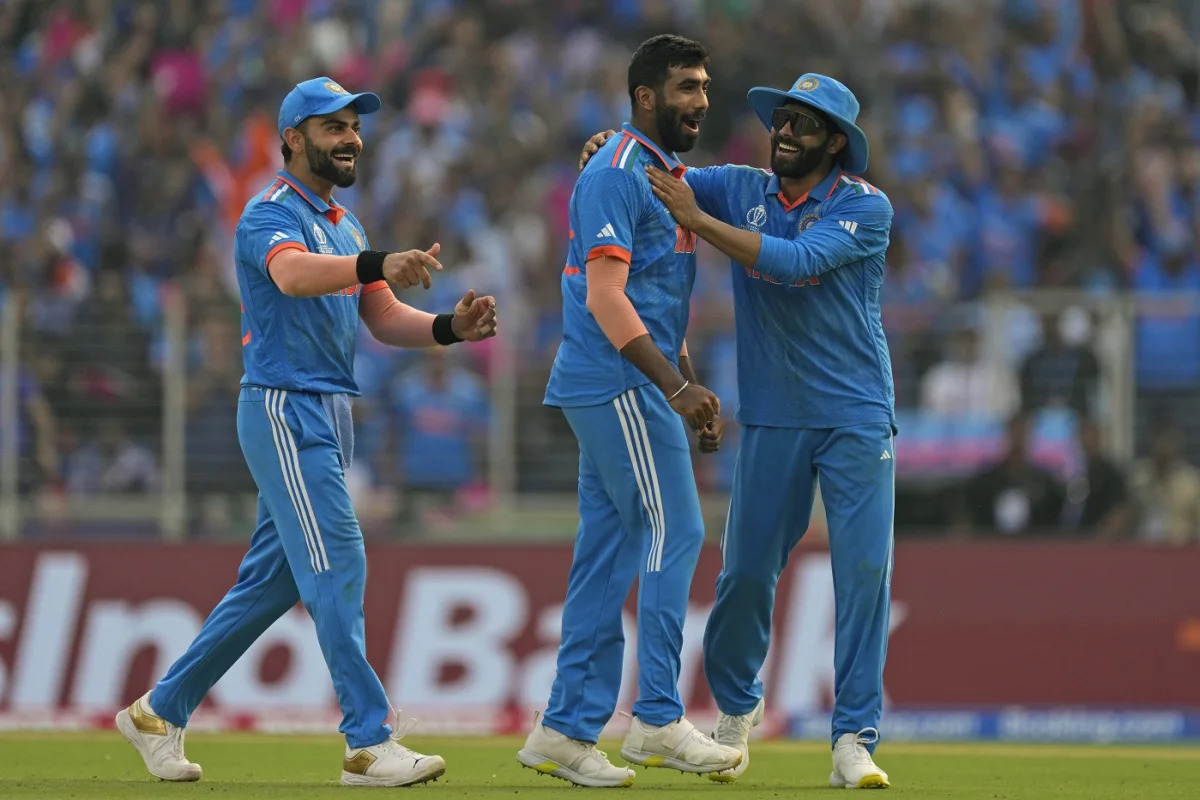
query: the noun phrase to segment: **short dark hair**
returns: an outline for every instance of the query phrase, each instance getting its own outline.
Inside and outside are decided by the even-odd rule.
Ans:
[[[280,147],[282,156],[285,164],[291,161],[292,154],[286,141],[281,134],[281,142]],[[305,118],[296,125],[292,126],[299,131],[307,138],[307,134],[304,133],[303,127],[307,122],[309,118]]]
[[[628,89],[631,103],[635,102],[635,91],[640,86],[647,86],[658,92],[665,83],[672,68],[708,67],[708,54],[703,45],[696,41],[673,34],[659,34],[644,41],[635,52],[628,67]]]

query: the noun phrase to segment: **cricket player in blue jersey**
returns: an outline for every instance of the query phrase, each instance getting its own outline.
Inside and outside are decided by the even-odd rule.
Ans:
[[[202,769],[184,756],[184,731],[191,715],[209,690],[259,636],[299,600],[311,615],[344,718],[339,729],[347,739],[341,781],[349,786],[397,786],[425,782],[445,772],[442,757],[421,755],[399,744],[387,722],[390,707],[383,687],[365,655],[363,604],[366,575],[366,550],[343,475],[354,455],[350,399],[359,393],[352,371],[356,328],[361,318],[378,341],[397,347],[424,347],[485,339],[496,333],[495,299],[467,293],[451,314],[430,315],[399,302],[388,285],[429,287],[439,247],[395,253],[370,250],[359,220],[332,198],[332,188],[352,186],[362,148],[359,116],[380,109],[380,99],[373,93],[351,94],[327,77],[300,82],[283,100],[278,121],[285,164],[275,180],[247,203],[235,236],[236,268],[243,308],[244,373],[238,408],[238,439],[259,492],[257,526],[239,570],[237,583],[215,608],[190,646],[149,693],[116,715],[117,727],[141,754],[151,774],[168,781],[198,781]]]
[[[686,170],[674,153],[692,149],[708,105],[707,53],[699,43],[665,34],[642,43],[627,70],[632,119],[581,173],[569,203],[570,243],[561,279],[564,331],[545,395],[546,405],[561,408],[579,443],[579,524],[563,613],[556,674],[547,709],[517,755],[520,764],[583,786],[631,786],[634,771],[611,764],[595,743],[616,708],[622,673],[623,649],[622,609],[634,581],[638,579],[638,695],[620,755],[635,764],[706,774],[730,768],[743,758],[737,749],[718,745],[686,720],[678,688],[683,629],[691,581],[705,534],[691,462],[688,425],[699,434],[702,451],[716,450],[721,436],[710,424],[720,408],[716,397],[694,379],[684,342],[695,270],[695,241],[652,194],[645,167],[653,165],[681,176]]]
[[[881,321],[880,292],[893,212],[887,196],[858,176],[868,168],[868,141],[856,122],[860,104],[847,87],[830,77],[808,73],[786,91],[759,87],[748,92],[749,103],[772,136],[772,170],[729,165],[690,170],[684,180],[660,170],[647,170],[655,194],[670,209],[677,222],[728,255],[732,260],[742,441],[736,464],[715,604],[705,630],[705,672],[720,711],[715,740],[738,747],[745,756],[739,767],[711,778],[733,780],[749,765],[748,735],[763,718],[763,687],[758,675],[767,654],[777,581],[791,552],[808,527],[818,478],[827,515],[836,600],[832,786],[855,788],[886,788],[889,778],[873,761],[883,698],[882,678],[888,634],[893,547],[895,414],[890,358]],[[598,135],[584,152],[585,157],[605,135]]]

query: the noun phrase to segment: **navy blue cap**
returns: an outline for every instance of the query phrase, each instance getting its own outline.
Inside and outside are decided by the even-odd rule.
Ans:
[[[866,134],[855,124],[861,107],[855,96],[844,84],[830,77],[814,73],[806,73],[799,78],[788,92],[766,87],[756,87],[749,90],[747,99],[758,117],[769,130],[771,126],[771,118],[773,109],[789,102],[798,102],[820,110],[829,115],[847,139],[843,164],[845,171],[855,175],[867,171],[869,148]]]
[[[351,104],[359,114],[367,114],[375,112],[381,108],[382,102],[376,94],[369,92],[351,94],[329,77],[318,77],[297,84],[284,99],[281,105],[278,120],[278,130],[281,136],[288,127],[295,127],[308,117],[331,114]]]

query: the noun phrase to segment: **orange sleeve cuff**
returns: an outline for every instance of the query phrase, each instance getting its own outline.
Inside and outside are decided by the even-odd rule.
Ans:
[[[264,267],[269,267],[271,260],[279,253],[286,250],[294,249],[304,252],[308,252],[306,246],[302,243],[290,241],[286,241],[278,244],[269,250],[264,259]]]
[[[632,340],[649,332],[625,292],[629,269],[628,264],[614,259],[600,265],[591,260],[586,271],[587,289],[587,306],[610,343],[619,351]]]
[[[366,295],[370,293],[388,288],[388,282],[381,280],[369,283],[363,286],[361,293],[361,295]]]
[[[593,247],[587,254],[585,261],[590,261],[598,258],[609,257],[617,259],[624,262],[628,265],[631,264],[631,253],[623,247],[613,245]]]

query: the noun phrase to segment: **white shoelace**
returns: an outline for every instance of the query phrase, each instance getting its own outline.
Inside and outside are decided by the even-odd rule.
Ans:
[[[414,716],[401,721],[399,711],[389,703],[392,714],[396,719],[396,724],[390,737],[389,740],[393,745],[401,750],[403,754],[412,754],[416,752],[401,744],[401,740],[416,727],[419,721]]]
[[[597,757],[608,766],[613,766],[608,759],[606,752],[599,749],[595,743],[581,743],[585,745],[585,749],[588,755],[588,756]]]
[[[587,742],[579,740],[567,738],[571,741],[582,747],[583,755],[585,759],[597,757],[608,767],[614,766],[609,760],[605,751],[600,750],[595,743]],[[535,711],[534,716],[534,726],[539,725],[543,716],[541,711]],[[618,715],[623,715],[632,719],[631,715],[626,712],[618,711]]]
[[[172,751],[172,755],[176,760],[186,761],[186,757],[184,753],[184,734],[183,729],[176,727],[173,732]]]
[[[855,760],[859,762],[868,762],[873,764],[873,760],[869,751],[865,748],[869,745],[877,743],[880,738],[879,731],[875,728],[869,727],[861,730],[856,734],[853,750]]]
[[[729,741],[740,741],[748,735],[752,727],[751,715],[721,715],[714,737],[718,742]]]
[[[177,760],[186,761],[186,757],[184,754],[184,728],[181,728],[163,719],[163,722],[166,727],[167,735],[167,739],[170,744],[170,752],[173,758]],[[149,715],[158,716],[150,707],[148,703],[143,704],[140,699],[138,702],[142,713]]]
[[[874,744],[878,742],[880,738],[878,729],[871,727],[860,730],[856,735],[855,743],[863,746]]]

